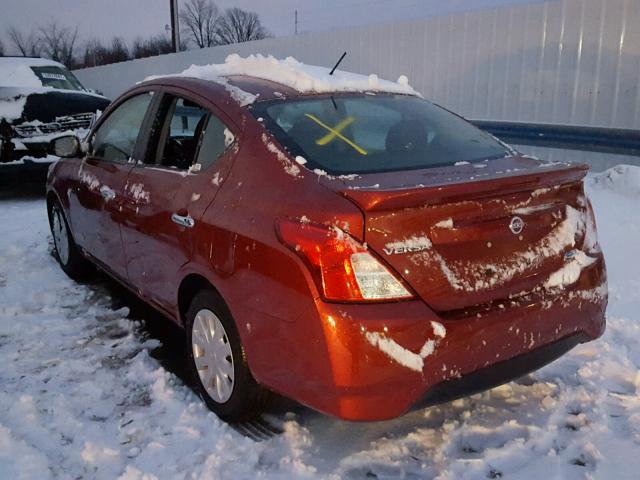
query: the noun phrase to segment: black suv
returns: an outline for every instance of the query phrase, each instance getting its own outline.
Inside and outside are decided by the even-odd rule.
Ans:
[[[95,118],[110,102],[104,97],[85,88],[65,66],[57,62],[40,58],[18,57],[0,57],[0,164],[28,158],[47,162],[48,148],[51,140],[64,133],[71,131],[82,138],[84,131],[88,129]]]

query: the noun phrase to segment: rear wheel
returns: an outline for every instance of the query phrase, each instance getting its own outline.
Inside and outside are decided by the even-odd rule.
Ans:
[[[49,211],[51,232],[53,237],[56,256],[61,267],[68,276],[74,279],[82,278],[90,269],[89,263],[83,256],[74,242],[72,237],[62,209],[59,203],[56,200]]]
[[[213,290],[203,290],[195,296],[186,314],[187,346],[189,367],[198,393],[210,409],[224,420],[233,421],[249,419],[258,415],[264,410],[270,397],[269,392],[257,384],[250,372],[246,359],[246,355],[233,320],[225,305]]]

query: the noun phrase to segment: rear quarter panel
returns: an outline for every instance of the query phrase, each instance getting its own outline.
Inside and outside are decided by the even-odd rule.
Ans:
[[[205,275],[218,290],[226,302],[236,322],[252,372],[258,381],[275,390],[303,401],[318,394],[331,378],[331,370],[323,331],[314,302],[319,294],[306,268],[296,254],[280,243],[276,236],[275,225],[278,218],[302,218],[316,223],[336,225],[359,238],[363,235],[363,217],[361,211],[352,203],[321,185],[316,174],[304,169],[285,156],[273,139],[267,135],[261,124],[250,117],[242,121],[244,132],[234,164],[227,178],[218,178],[223,184],[216,198],[204,214],[197,239],[194,261],[187,270]]]

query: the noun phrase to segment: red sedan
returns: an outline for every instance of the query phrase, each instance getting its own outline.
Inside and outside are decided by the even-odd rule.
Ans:
[[[219,81],[175,76],[143,82],[120,97],[106,110],[83,142],[71,136],[55,140],[53,147],[62,158],[49,172],[47,202],[57,257],[66,274],[78,279],[93,263],[186,329],[190,365],[199,393],[210,408],[224,419],[239,419],[260,411],[272,390],[325,413],[352,420],[381,420],[398,416],[412,408],[436,403],[496,386],[545,365],[578,344],[598,338],[604,332],[607,291],[604,259],[597,241],[593,212],[582,187],[587,166],[546,163],[522,156],[459,117],[409,92],[404,93],[373,80],[371,91],[353,83],[321,89],[240,74],[221,77]]]

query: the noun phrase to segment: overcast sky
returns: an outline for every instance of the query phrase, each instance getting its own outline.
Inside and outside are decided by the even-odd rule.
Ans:
[[[465,10],[490,8],[509,4],[530,3],[543,0],[216,0],[217,5],[222,8],[236,6],[257,12],[260,16],[264,26],[276,36],[291,35],[294,29],[294,11],[298,9],[299,31],[316,31],[349,26],[402,20]],[[64,25],[78,26],[80,41],[94,37],[108,39],[115,35],[123,37],[129,41],[140,35],[147,36],[165,32],[164,27],[169,21],[169,0],[0,0],[0,34],[6,50],[12,51],[5,33],[10,24],[27,31],[53,19]],[[179,0],[180,5],[187,0]]]

